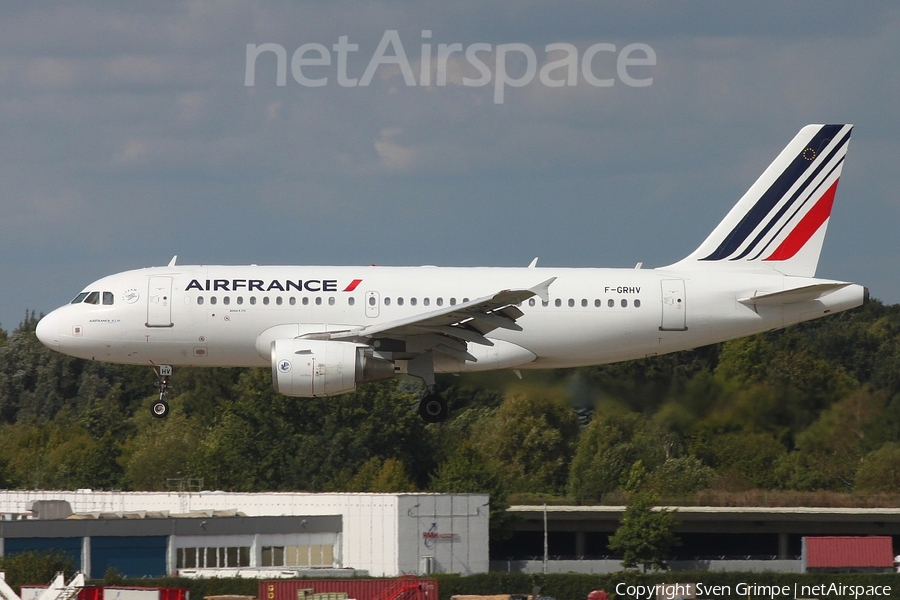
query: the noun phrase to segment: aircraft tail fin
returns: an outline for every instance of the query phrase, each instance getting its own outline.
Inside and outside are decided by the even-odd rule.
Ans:
[[[769,166],[700,246],[686,258],[666,268],[765,271],[773,270],[789,275],[812,277],[815,273],[852,129],[848,124],[817,124],[804,127]]]

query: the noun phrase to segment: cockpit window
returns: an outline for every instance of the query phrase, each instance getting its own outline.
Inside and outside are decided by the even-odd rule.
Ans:
[[[103,305],[114,305],[114,296],[112,292],[104,291],[102,301]]]
[[[96,305],[100,303],[100,293],[96,291],[90,292],[84,302],[88,304],[92,304]]]
[[[70,303],[73,304],[77,304],[82,302],[89,293],[87,292],[82,292],[77,295]]]

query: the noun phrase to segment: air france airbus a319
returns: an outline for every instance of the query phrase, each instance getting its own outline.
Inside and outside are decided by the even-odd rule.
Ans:
[[[332,396],[353,391],[359,383],[389,379],[402,372],[422,379],[427,387],[418,409],[427,422],[443,421],[448,415],[447,404],[434,390],[435,374],[504,369],[542,369],[604,364],[683,350],[782,327],[862,305],[869,293],[859,285],[814,277],[852,128],[849,124],[804,126],[694,253],[671,265],[654,269],[588,268],[537,268],[536,261],[523,268],[485,268],[298,266],[182,266],[173,258],[167,267],[133,270],[105,277],[87,286],[70,303],[47,314],[37,325],[37,336],[48,348],[83,359],[151,366],[158,368],[160,396],[151,409],[160,418],[169,412],[165,398],[173,366],[271,367],[275,390],[294,397]]]

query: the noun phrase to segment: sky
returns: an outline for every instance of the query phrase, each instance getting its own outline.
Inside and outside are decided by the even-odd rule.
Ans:
[[[693,251],[801,127],[811,122],[856,124],[816,275],[860,283],[886,303],[900,303],[898,159],[894,151],[900,128],[900,4],[890,1],[854,3],[807,0],[744,3],[698,2],[472,2],[323,2],[167,1],[135,3],[76,1],[3,3],[0,12],[0,326],[12,331],[29,310],[46,314],[104,275],[135,268],[166,265],[176,253],[180,264],[251,264],[524,266],[539,256],[539,266],[622,267],[668,265]]]

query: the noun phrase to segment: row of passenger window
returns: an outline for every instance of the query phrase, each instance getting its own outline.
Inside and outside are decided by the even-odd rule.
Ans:
[[[368,304],[374,307],[379,302],[375,296],[368,296]],[[277,295],[274,299],[274,304],[281,307],[284,303],[284,298]],[[297,304],[299,299],[292,296],[287,299],[287,304],[293,306]],[[303,307],[311,303],[309,297],[301,297],[299,302]],[[313,299],[314,305],[322,305],[324,301],[322,296],[318,296]],[[262,296],[262,305],[269,305],[273,300],[268,296]],[[210,305],[215,305],[219,302],[217,296],[210,296],[208,300]],[[222,305],[231,305],[231,296],[223,296]],[[571,298],[566,301],[567,307],[575,307],[577,303],[575,299]],[[580,299],[580,306],[586,308],[590,306],[589,299]],[[552,304],[557,307],[563,307],[563,300],[557,297]],[[598,308],[604,305],[601,299],[593,299],[593,306]],[[629,306],[629,300],[624,298],[619,301],[620,306],[624,308]],[[402,306],[406,303],[404,297],[396,297],[397,306]],[[244,296],[236,296],[235,304],[244,305]],[[606,301],[606,305],[611,308],[616,306],[616,301],[610,298]],[[335,297],[329,296],[326,303],[330,306],[335,305],[336,301]],[[248,298],[249,305],[257,305],[257,299],[254,295]],[[430,306],[432,300],[426,297],[422,299],[422,306]],[[409,299],[410,306],[416,306],[419,302],[415,296]],[[197,296],[197,304],[202,305],[207,301],[203,296]],[[391,297],[384,297],[383,301],[385,306],[390,306],[392,302]],[[634,299],[632,304],[636,309],[641,306],[641,299]],[[435,299],[436,306],[443,306],[444,298],[439,297]],[[355,297],[348,297],[348,306],[355,306]],[[457,298],[451,297],[448,302],[452,306],[457,304]],[[532,298],[527,301],[530,307],[536,306],[536,300]],[[551,303],[542,300],[541,305],[547,308]],[[468,302],[469,298],[463,298],[462,303]],[[104,294],[104,304],[108,303]],[[112,304],[111,298],[109,304]]]
[[[70,303],[75,304],[81,303],[97,305],[101,304],[101,292],[97,291],[90,292],[83,292],[77,295]],[[107,291],[102,291],[102,305],[114,305],[114,293]]]
[[[606,303],[609,308],[615,307],[616,303],[615,299],[609,298]],[[570,298],[567,302],[567,307],[576,307],[576,299]],[[620,300],[620,306],[624,308],[629,306],[629,300],[624,298]],[[603,305],[603,301],[599,299],[594,299],[593,306],[598,308]],[[632,304],[636,309],[641,307],[641,299],[634,299]],[[581,299],[580,306],[585,308],[589,306],[589,299]],[[554,302],[555,307],[561,307],[563,304],[563,299],[557,298]],[[529,306],[536,306],[536,300],[532,297],[528,302]],[[549,306],[549,302],[543,300],[541,303],[543,307]]]

